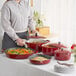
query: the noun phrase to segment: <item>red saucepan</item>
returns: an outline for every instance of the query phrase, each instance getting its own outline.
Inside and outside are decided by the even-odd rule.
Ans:
[[[59,49],[57,50],[56,50],[54,55],[56,60],[61,60],[62,61],[69,60],[71,56],[71,52],[67,50]]]
[[[37,39],[39,40],[31,40],[27,42],[26,43],[28,47],[38,51],[39,52],[43,51],[42,50],[42,45],[47,43],[51,41],[47,40]]]
[[[52,56],[51,55],[53,56],[56,49],[57,50],[59,48],[67,48],[67,47],[63,45],[59,42],[60,43],[49,43],[42,45],[42,50],[43,54],[48,55]]]

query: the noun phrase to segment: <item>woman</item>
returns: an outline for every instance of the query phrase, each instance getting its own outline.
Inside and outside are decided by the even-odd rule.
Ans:
[[[4,35],[2,43],[2,49],[6,49],[20,46],[24,46],[24,39],[27,39],[28,33],[28,26],[34,34],[36,31],[35,30],[35,26],[33,24],[33,18],[32,20],[33,15],[31,10],[29,6],[28,7],[28,3],[24,0],[7,0],[4,4],[1,11],[1,21],[4,31]]]

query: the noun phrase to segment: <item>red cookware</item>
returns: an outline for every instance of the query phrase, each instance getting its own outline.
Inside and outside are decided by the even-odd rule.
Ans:
[[[72,44],[71,49],[72,53],[76,53],[76,44]]]
[[[74,47],[76,47],[76,44],[72,44],[71,48],[73,51]]]
[[[59,42],[60,43],[49,43],[42,45],[42,50],[43,54],[48,55],[52,56],[51,55],[53,56],[56,49],[57,50],[59,48],[67,48],[67,47],[63,45]]]
[[[39,39],[45,39],[47,37],[39,36],[39,33],[38,32],[34,34],[30,33],[32,34],[29,34],[28,38]],[[32,32],[32,31],[31,30],[31,32]],[[31,35],[32,35],[32,36],[31,37]]]
[[[67,50],[59,49],[57,50],[56,50],[54,55],[56,60],[61,60],[62,61],[69,60],[71,56],[71,52]]]
[[[44,40],[38,39],[40,40],[34,40],[26,42],[26,43],[28,47],[38,51],[39,52],[43,51],[42,50],[42,45],[47,43],[51,41],[47,40]]]
[[[18,48],[18,47],[17,48],[10,48],[5,50],[5,53],[8,58],[12,58],[12,59],[27,59],[28,57],[38,52],[34,50],[29,48]],[[26,50],[31,50],[32,52],[31,54],[30,51],[29,51],[29,53],[26,53],[26,54],[19,54],[18,52],[17,53],[15,52],[15,55],[13,50],[17,50],[17,49],[26,49]],[[9,51],[11,51],[11,53]],[[21,53],[20,51],[19,52]],[[23,51],[24,52],[24,50]],[[22,50],[21,50],[22,51]],[[8,52],[9,52],[9,53]]]
[[[32,64],[42,65],[43,64],[48,64],[50,62],[51,58],[51,56],[44,55],[40,54],[35,54],[31,56],[30,55],[29,59]],[[45,60],[42,60],[43,59]]]

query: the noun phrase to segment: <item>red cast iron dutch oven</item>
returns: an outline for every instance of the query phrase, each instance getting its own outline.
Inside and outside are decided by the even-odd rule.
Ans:
[[[59,42],[60,43],[49,43],[42,45],[42,50],[43,54],[51,56],[54,56],[55,49],[56,50],[59,48],[67,48],[67,47],[63,45]]]
[[[29,59],[32,64],[40,65],[44,64],[48,64],[50,62],[51,58],[51,56],[39,54],[35,54],[31,56],[30,55]],[[42,57],[47,58],[47,60],[39,61],[35,60],[31,60],[36,57]]]
[[[54,55],[56,60],[61,60],[62,61],[69,60],[71,56],[71,52],[67,50],[59,49],[57,50],[56,50]]]
[[[38,52],[34,50],[29,48],[23,48],[25,49],[29,49],[33,51],[33,53],[25,54],[21,55],[23,54],[19,55],[21,54],[8,54],[7,52],[11,50],[18,49],[18,47],[16,48],[11,48],[4,50],[6,55],[8,58],[17,59],[26,59],[30,56]],[[20,48],[20,47],[19,46],[19,48]]]
[[[26,43],[28,47],[38,51],[39,52],[43,51],[42,50],[42,45],[47,43],[51,41],[47,40],[44,40],[38,39],[40,40],[35,40],[27,42]]]

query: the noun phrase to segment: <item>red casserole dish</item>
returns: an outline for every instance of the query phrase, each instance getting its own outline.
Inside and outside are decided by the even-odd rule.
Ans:
[[[69,60],[71,56],[71,52],[67,50],[57,49],[59,50],[56,50],[54,55],[56,60],[61,60],[62,61]]]
[[[43,54],[51,56],[54,56],[55,49],[56,50],[60,48],[68,48],[60,43],[48,43],[43,45],[42,46],[42,50]]]
[[[13,54],[7,53],[11,50],[21,49],[22,48],[8,48],[10,49],[7,49],[6,48],[5,53],[8,58],[17,59],[26,59],[30,56],[38,52],[34,50],[29,48],[23,48],[23,49],[27,49],[28,51],[28,49],[32,51],[32,53],[26,54]]]
[[[43,51],[42,50],[42,45],[47,43],[51,41],[48,40],[35,40],[27,42],[26,43],[28,47],[38,51],[39,52]]]
[[[29,59],[32,64],[42,65],[43,64],[48,64],[50,62],[51,58],[50,56],[39,54],[35,54],[31,56],[30,55]],[[42,58],[45,60],[41,60]],[[38,61],[37,59],[38,57]],[[40,59],[40,58],[41,58],[41,59]]]

